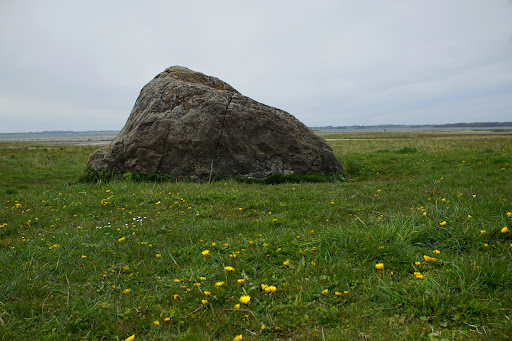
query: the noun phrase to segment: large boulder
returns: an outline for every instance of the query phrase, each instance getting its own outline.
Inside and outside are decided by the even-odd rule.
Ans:
[[[124,127],[109,146],[98,150],[90,155],[88,163],[95,170],[116,168],[123,172],[161,173],[188,178],[197,181],[207,181],[218,177],[233,176],[262,179],[276,173],[287,174],[304,174],[314,172],[335,173],[343,171],[342,166],[327,143],[289,113],[257,102],[241,94],[228,84],[216,78],[178,66],[172,66],[158,75],[143,88]]]

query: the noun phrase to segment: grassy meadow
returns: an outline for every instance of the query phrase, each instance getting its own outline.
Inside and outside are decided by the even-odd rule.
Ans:
[[[124,178],[93,183],[79,181],[89,154],[99,147],[1,142],[0,151],[0,340],[383,340],[452,340],[502,340],[512,338],[512,207],[512,133],[449,134],[429,133],[357,133],[326,136],[352,181],[314,183],[250,184],[229,180],[203,184],[180,182],[138,182]]]

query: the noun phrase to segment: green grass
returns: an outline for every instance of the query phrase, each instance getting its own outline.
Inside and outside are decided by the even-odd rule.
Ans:
[[[207,184],[176,182],[140,182],[121,177],[108,182],[80,182],[88,155],[97,147],[63,146],[0,143],[0,339],[9,340],[102,340],[121,340],[135,334],[135,340],[231,340],[240,333],[247,340],[445,339],[494,340],[512,338],[512,269],[512,237],[500,230],[506,226],[512,231],[512,220],[506,214],[512,211],[512,150],[510,137],[478,138],[434,138],[408,133],[407,137],[385,139],[381,133],[368,136],[373,140],[329,141],[353,182],[334,181],[269,184],[252,184],[228,179]],[[261,284],[276,286],[275,294],[263,291]],[[243,294],[252,297],[248,305],[239,304]],[[382,272],[374,268],[377,263],[385,264]],[[209,250],[207,258],[200,253]]]

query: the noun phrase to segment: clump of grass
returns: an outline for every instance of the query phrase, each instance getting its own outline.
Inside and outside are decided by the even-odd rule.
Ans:
[[[89,166],[86,166],[82,173],[78,179],[81,182],[108,182],[115,179],[119,179],[122,177],[122,173],[117,169],[108,170],[104,169],[100,169],[96,170]]]
[[[416,153],[418,152],[417,148],[411,147],[403,147],[397,151],[397,153],[402,154],[411,154]]]

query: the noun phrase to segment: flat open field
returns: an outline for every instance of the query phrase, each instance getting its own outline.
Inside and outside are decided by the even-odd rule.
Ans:
[[[247,184],[232,180],[201,184],[177,182],[138,182],[122,178],[94,183],[79,182],[89,154],[98,147],[14,142],[0,142],[0,340],[123,340],[135,334],[135,340],[382,340],[422,339],[503,340],[512,338],[512,135],[508,132],[488,132],[474,134],[429,132],[337,134],[325,136],[353,182],[285,183],[274,185]]]

